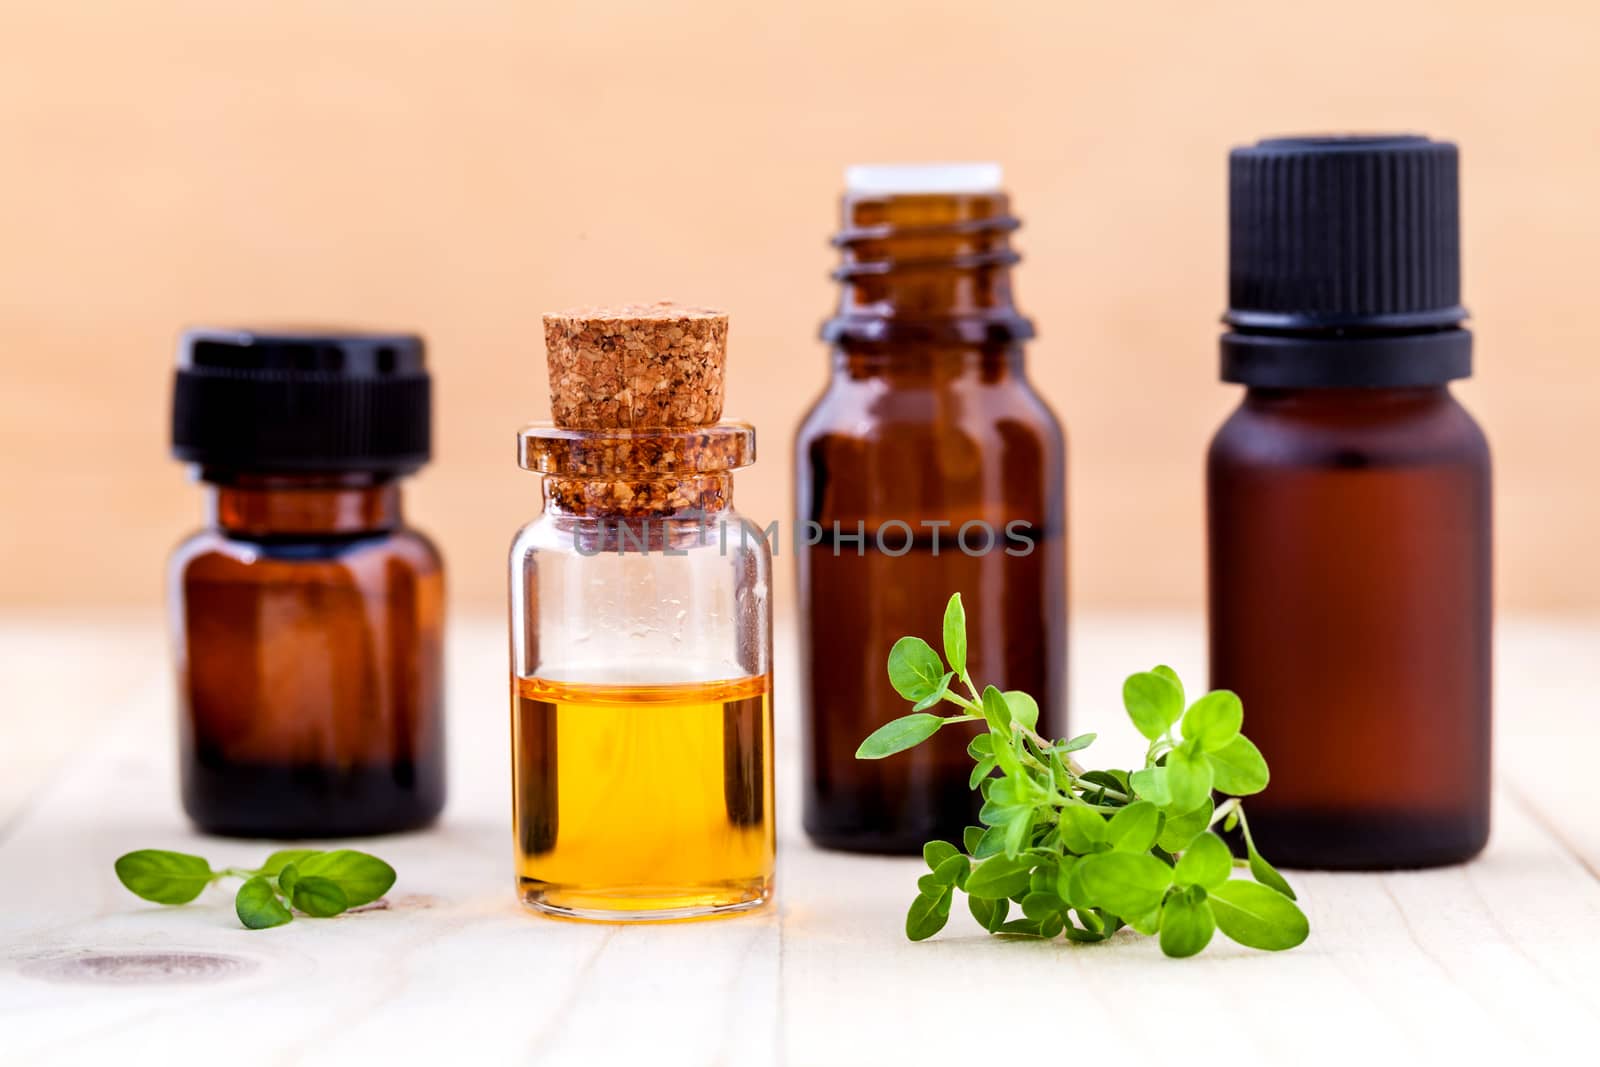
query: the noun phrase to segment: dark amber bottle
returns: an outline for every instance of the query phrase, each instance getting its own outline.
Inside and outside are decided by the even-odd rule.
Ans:
[[[442,693],[443,569],[431,541],[402,522],[399,478],[426,463],[429,449],[429,382],[420,339],[410,335],[300,334],[197,330],[183,337],[174,404],[174,455],[193,464],[208,493],[209,523],[177,548],[170,565],[170,600],[178,663],[182,796],[189,818],[207,832],[247,836],[298,838],[375,834],[421,827],[438,815],[444,800]]]
[[[1233,153],[1229,333],[1223,338],[1223,378],[1249,387],[1242,405],[1216,434],[1208,465],[1211,685],[1238,691],[1246,710],[1246,729],[1272,767],[1271,784],[1246,806],[1255,840],[1272,861],[1288,866],[1361,869],[1422,866],[1463,861],[1483,848],[1489,828],[1491,581],[1490,457],[1484,435],[1446,386],[1470,372],[1471,344],[1459,298],[1457,152],[1451,144],[1409,137],[1273,140]]]
[[[977,814],[964,738],[952,733],[887,761],[859,761],[854,754],[866,734],[909,709],[887,681],[885,665],[893,641],[908,634],[937,638],[945,601],[962,592],[970,630],[973,678],[1037,697],[1046,733],[1064,727],[1066,647],[1065,446],[1059,423],[1025,377],[1022,344],[1034,331],[1012,302],[1011,268],[1019,259],[1008,238],[1019,225],[998,182],[998,167],[862,168],[853,170],[836,244],[842,252],[840,305],[822,335],[833,347],[831,381],[800,427],[797,440],[797,516],[805,530],[798,556],[804,749],[804,827],[824,847],[892,853],[917,852],[930,838],[956,840]]]

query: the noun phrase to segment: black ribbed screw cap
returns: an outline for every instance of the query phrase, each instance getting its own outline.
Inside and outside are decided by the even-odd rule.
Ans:
[[[1233,151],[1230,157],[1230,289],[1227,322],[1235,327],[1291,330],[1347,327],[1434,328],[1458,324],[1466,317],[1460,301],[1458,154],[1456,145],[1419,136],[1271,138]]]
[[[180,340],[172,416],[172,450],[175,457],[208,468],[255,472],[341,472],[403,473],[423,466],[431,454],[431,381],[424,362],[423,339],[406,333],[310,332],[207,328],[188,330]]]

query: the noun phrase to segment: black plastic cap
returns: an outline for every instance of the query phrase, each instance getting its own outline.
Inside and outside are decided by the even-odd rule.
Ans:
[[[1232,151],[1230,158],[1230,282],[1228,322],[1238,326],[1293,329],[1346,325],[1418,327],[1455,325],[1467,317],[1460,300],[1458,156],[1456,145],[1419,136],[1273,138]]]
[[[417,335],[355,332],[308,332],[194,328],[183,335],[179,347],[172,417],[172,450],[175,457],[210,469],[257,472],[338,472],[405,473],[425,465],[431,454],[431,383],[424,361],[424,342]]]
[[[1229,308],[1223,320],[1234,329],[1223,338],[1223,379],[1263,386],[1386,387],[1439,384],[1471,373],[1471,336],[1461,325],[1467,314],[1461,303],[1458,153],[1456,145],[1415,135],[1275,138],[1237,149],[1230,154]]]

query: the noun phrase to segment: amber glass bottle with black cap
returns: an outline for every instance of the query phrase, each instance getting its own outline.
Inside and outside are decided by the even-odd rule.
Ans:
[[[1011,235],[1019,226],[995,165],[851,167],[838,236],[840,301],[821,333],[831,347],[832,376],[798,432],[796,458],[804,782],[803,821],[810,838],[827,848],[913,854],[932,838],[958,841],[978,811],[964,735],[941,736],[887,761],[857,761],[855,751],[869,732],[910,709],[886,678],[887,653],[902,635],[938,638],[946,599],[961,592],[972,638],[970,673],[984,683],[1028,692],[1038,700],[1045,734],[1064,729],[1066,658],[1065,446],[1060,423],[1026,377],[1023,345],[1035,332],[1013,301]]]
[[[443,563],[430,541],[402,520],[400,479],[429,460],[430,386],[421,338],[405,334],[299,333],[204,329],[188,332],[181,341],[173,410],[173,454],[191,465],[206,489],[209,523],[177,548],[170,565],[170,606],[177,653],[183,802],[191,819],[204,831],[233,835],[296,838],[373,834],[421,827],[439,814],[444,796],[442,701]]]
[[[1481,429],[1450,393],[1448,383],[1470,374],[1472,347],[1460,298],[1457,148],[1421,137],[1268,139],[1231,155],[1230,329],[1222,339],[1222,377],[1248,387],[1243,402],[1213,439],[1208,466],[1211,684],[1239,692],[1246,710],[1246,729],[1273,769],[1271,783],[1246,805],[1255,841],[1275,862],[1298,867],[1373,868],[1425,866],[1466,860],[1483,848],[1489,828],[1491,617],[1491,487],[1489,451]]]

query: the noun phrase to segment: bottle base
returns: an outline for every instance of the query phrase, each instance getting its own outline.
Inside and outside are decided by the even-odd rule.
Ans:
[[[897,856],[921,856],[925,843],[937,839],[947,839],[944,835],[933,833],[918,835],[863,833],[833,833],[806,828],[806,836],[816,847],[826,850],[868,855]]]
[[[607,923],[673,922],[717,918],[760,910],[772,900],[772,878],[736,880],[695,886],[634,886],[620,887],[563,885],[524,877],[518,880],[518,894],[525,907],[538,913],[558,918]]]
[[[182,800],[189,819],[203,833],[227,837],[288,840],[373,836],[423,830],[434,822],[444,807],[444,785],[436,764],[427,769],[408,762],[384,766],[327,767],[320,765],[273,765],[210,760],[185,769]]]
[[[812,810],[810,806],[803,812],[802,823],[805,834],[814,845],[826,850],[875,855],[920,856],[928,841],[943,840],[960,847],[965,827],[978,825],[978,793],[967,789],[963,779],[959,791],[949,790],[940,795],[938,808],[915,820],[883,817],[883,801],[867,797],[858,798],[844,810]]]
[[[1360,871],[1417,869],[1466,863],[1482,851],[1488,839],[1488,813],[1470,817],[1419,816],[1392,812],[1339,813],[1256,810],[1247,801],[1246,806],[1253,838],[1262,855],[1275,866],[1290,869]]]

